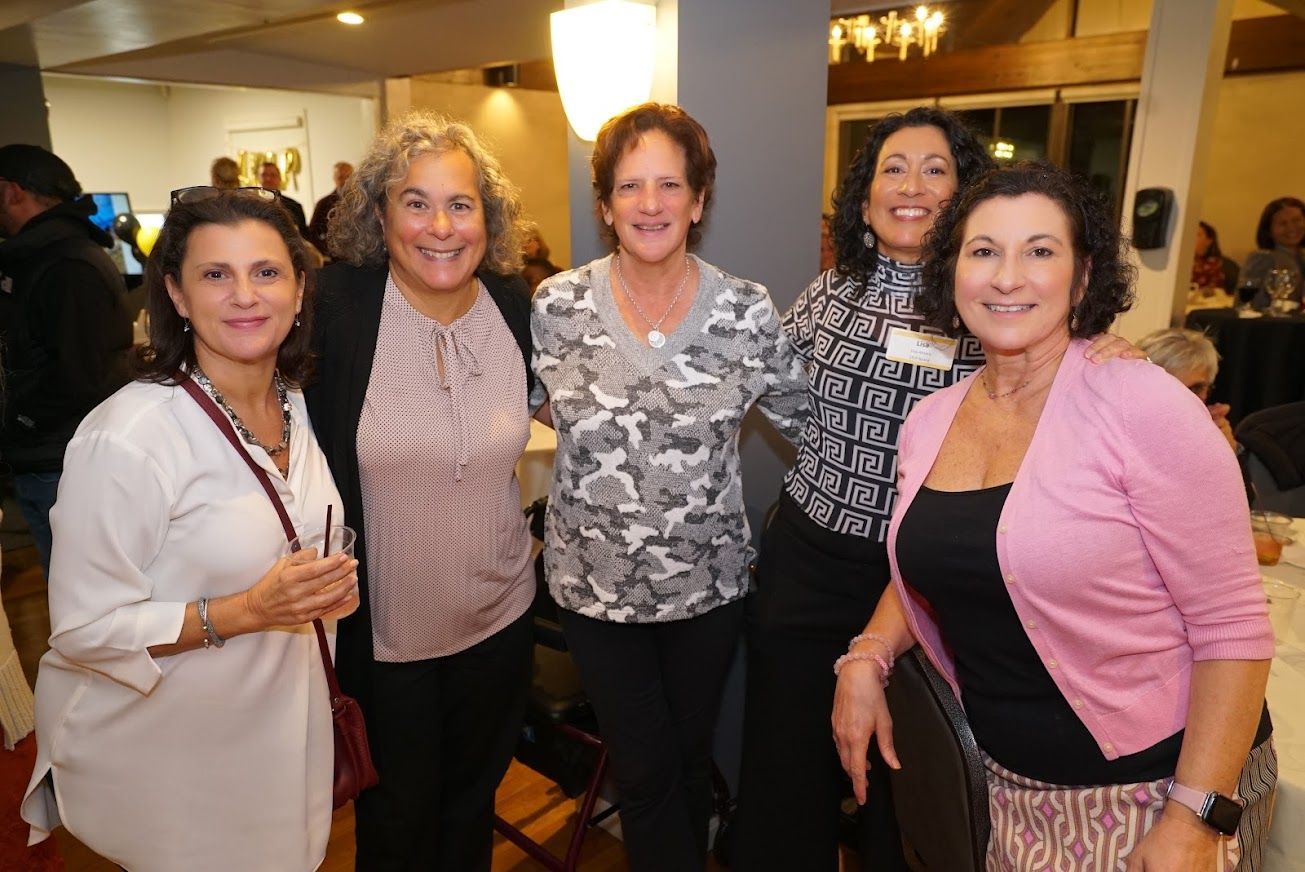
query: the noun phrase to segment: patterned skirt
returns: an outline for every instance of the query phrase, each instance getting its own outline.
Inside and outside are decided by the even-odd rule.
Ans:
[[[1125,869],[1125,859],[1158,818],[1163,808],[1167,780],[1091,787],[1067,787],[1033,780],[1007,770],[985,755],[992,825],[986,865],[987,872],[1111,872]],[[1277,760],[1271,737],[1249,753],[1235,794],[1246,804],[1237,834],[1222,840],[1217,865],[1208,872],[1258,872],[1272,812],[1273,791],[1277,780]]]

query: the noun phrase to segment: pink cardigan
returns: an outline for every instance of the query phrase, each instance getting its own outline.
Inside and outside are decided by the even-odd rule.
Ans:
[[[1201,402],[1161,368],[1142,361],[1114,360],[1095,366],[1082,357],[1086,343],[1075,339],[1063,359],[1036,430],[998,521],[997,554],[1010,597],[1030,639],[1056,684],[1110,760],[1142,750],[1185,727],[1192,663],[1200,659],[1272,659],[1274,646],[1248,523],[1248,505],[1235,459]],[[900,577],[895,553],[899,524],[932,466],[973,375],[918,402],[904,426],[899,451],[899,495],[888,538],[894,580],[912,631],[930,660],[959,692],[952,658],[927,605]]]

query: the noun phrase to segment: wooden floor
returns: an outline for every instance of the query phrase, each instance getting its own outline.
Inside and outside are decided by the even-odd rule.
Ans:
[[[0,532],[0,546],[3,550],[3,573],[0,577],[0,590],[28,681],[34,683],[39,658],[45,652],[50,631],[45,584],[35,549],[14,520],[18,510],[9,503]],[[575,801],[566,798],[555,785],[515,761],[497,792],[497,812],[557,855],[564,853],[575,817]],[[324,872],[346,872],[354,867],[354,824],[351,804],[335,812],[326,860],[320,868]],[[587,872],[609,872],[626,869],[621,842],[605,831],[595,828],[586,838],[580,867]],[[92,852],[62,829],[56,832],[69,872],[116,872],[117,867]],[[542,868],[512,844],[495,835],[493,870],[534,870]],[[709,870],[723,868],[711,863]]]

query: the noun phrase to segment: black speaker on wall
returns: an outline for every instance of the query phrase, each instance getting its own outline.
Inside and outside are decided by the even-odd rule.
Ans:
[[[1133,209],[1133,246],[1139,250],[1164,248],[1167,243],[1168,229],[1174,206],[1174,193],[1171,188],[1153,188],[1139,189],[1136,194]]]

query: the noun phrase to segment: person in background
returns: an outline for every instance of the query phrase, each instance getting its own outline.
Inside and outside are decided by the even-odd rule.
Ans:
[[[515,469],[529,439],[529,297],[519,276],[523,223],[518,192],[469,127],[429,113],[413,112],[386,125],[344,187],[329,230],[330,248],[343,259],[320,272],[321,298],[314,341],[321,377],[307,392],[309,410],[358,536],[361,608],[340,624],[338,667],[341,686],[362,706],[380,783],[355,800],[358,870],[488,872],[491,866],[494,795],[516,749],[532,674],[534,565]]]
[[[963,327],[981,343],[986,363],[977,373],[920,401],[906,420],[899,449],[900,495],[887,538],[894,578],[860,637],[868,646],[840,659],[832,718],[837,749],[860,802],[865,800],[867,745],[874,740],[890,766],[897,765],[884,689],[894,660],[916,643],[957,693],[986,761],[992,828],[986,868],[1013,872],[1165,869],[1192,872],[1258,868],[1276,781],[1276,763],[1264,693],[1274,644],[1252,544],[1240,474],[1199,401],[1160,368],[1116,359],[1094,367],[1083,358],[1091,338],[1133,302],[1133,270],[1109,204],[1081,178],[1046,162],[994,170],[957,197],[938,218],[926,252],[920,308],[930,325],[956,336]],[[1115,823],[1103,827],[1101,809],[1109,809]]]
[[[545,523],[545,564],[549,588],[586,693],[592,701],[619,791],[622,832],[631,870],[690,872],[704,868],[712,803],[711,743],[724,684],[742,630],[753,548],[743,503],[738,439],[744,415],[756,404],[789,440],[797,440],[805,412],[805,375],[764,286],[728,275],[688,252],[696,245],[713,196],[716,162],[704,128],[679,107],[649,102],[609,119],[598,133],[592,160],[595,201],[612,254],[544,281],[533,300],[534,367],[540,383],[533,403],[548,401],[559,444]]]
[[[546,279],[561,272],[560,268],[546,261],[529,261],[524,264],[521,274],[527,285],[530,293],[534,294],[540,284]]]
[[[339,201],[342,188],[354,170],[353,164],[342,161],[334,164],[333,171],[334,189],[315,203],[306,238],[324,255],[329,256],[326,240],[330,213]]]
[[[137,359],[137,378],[88,414],[68,446],[61,496],[52,513],[54,548],[49,585],[51,648],[42,659],[36,689],[37,759],[22,810],[37,841],[62,824],[90,849],[133,872],[310,872],[323,861],[331,825],[334,739],[329,694],[312,619],[338,617],[357,607],[355,562],[343,552],[320,559],[312,548],[289,556],[284,528],[268,495],[235,448],[179,381],[188,377],[219,407],[269,480],[299,534],[321,529],[330,506],[341,519],[341,501],[311,429],[298,385],[310,375],[313,280],[304,242],[270,191],[226,192],[207,186],[177,190],[146,269],[151,341]]]
[[[226,190],[234,190],[240,187],[239,166],[235,160],[229,157],[222,156],[215,159],[210,166],[211,185],[216,188]]]
[[[1269,202],[1263,210],[1256,229],[1256,242],[1258,249],[1248,255],[1239,277],[1239,285],[1254,285],[1263,289],[1268,274],[1274,269],[1287,269],[1295,279],[1295,289],[1291,298],[1300,302],[1305,285],[1305,202],[1295,197],[1285,196]]]
[[[1215,288],[1231,291],[1226,285],[1223,258],[1218,242],[1217,233],[1210,224],[1200,220],[1196,233],[1195,251],[1190,282],[1200,288]]]
[[[1227,417],[1231,407],[1222,403],[1208,404],[1209,395],[1218,372],[1218,352],[1208,337],[1197,331],[1180,328],[1169,328],[1151,332],[1137,344],[1151,361],[1176,378],[1206,404],[1213,421],[1230,445],[1236,450],[1237,444]]]
[[[0,146],[0,262],[0,338],[3,343],[6,392],[0,436],[0,455],[12,471],[20,510],[33,536],[48,578],[52,548],[49,515],[57,496],[65,449],[85,414],[128,381],[128,358],[133,342],[132,321],[127,309],[125,281],[108,252],[115,240],[89,220],[97,209],[64,161],[39,146],[15,144]]]
[[[27,683],[4,609],[0,603],[0,742],[3,746],[0,750],[0,855],[10,867],[28,872],[58,872],[64,868],[55,840],[46,840],[28,848],[29,827],[20,817],[20,805],[36,759],[36,741],[31,734],[34,728],[33,694]]]
[[[261,163],[259,177],[261,187],[280,193],[280,202],[290,213],[294,222],[300,233],[305,239],[311,241],[303,207],[298,201],[288,196],[282,192],[283,182],[281,171],[276,163],[269,161]]]

